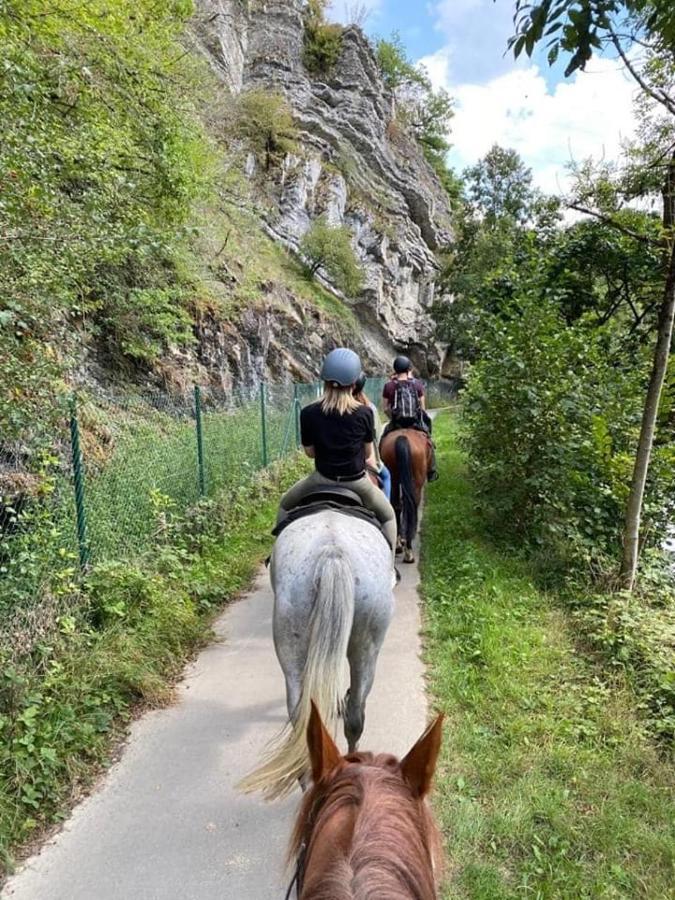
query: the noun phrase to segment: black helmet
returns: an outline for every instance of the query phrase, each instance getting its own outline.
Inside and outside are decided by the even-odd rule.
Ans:
[[[354,385],[354,389],[353,393],[356,395],[361,393],[364,389],[367,378],[363,371],[359,376]]]
[[[324,360],[320,375],[322,381],[333,382],[345,387],[354,384],[362,372],[360,358],[353,350],[346,348],[336,348],[329,353]]]
[[[395,358],[393,365],[394,370],[397,374],[401,374],[410,371],[412,368],[412,364],[409,358],[401,355]]]

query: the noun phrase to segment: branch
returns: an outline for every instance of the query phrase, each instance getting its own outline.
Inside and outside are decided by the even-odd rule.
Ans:
[[[629,237],[639,242],[648,246],[661,246],[660,242],[656,241],[629,228],[616,221],[612,217],[576,203],[567,203],[568,208],[572,209],[595,218],[607,225],[614,228]]]
[[[624,64],[641,89],[661,105],[665,107],[671,115],[675,115],[675,101],[664,91],[657,91],[647,84],[647,83],[634,66],[626,54],[616,33],[610,28],[609,30],[612,41]]]

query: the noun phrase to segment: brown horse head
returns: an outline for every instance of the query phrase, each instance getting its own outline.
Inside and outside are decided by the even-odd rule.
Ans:
[[[442,856],[439,834],[425,799],[430,789],[441,743],[442,715],[437,717],[402,761],[389,754],[354,753],[342,757],[313,703],[307,735],[314,784],[305,795],[294,830],[290,853],[303,859],[299,895],[302,900],[432,900],[436,897],[436,872]]]
[[[392,480],[391,497],[397,516],[399,538],[404,555],[404,562],[415,562],[412,546],[417,529],[418,511],[432,458],[432,450],[430,440],[426,433],[417,429],[405,428],[391,431],[383,437],[380,447],[380,454],[383,462],[390,471]]]

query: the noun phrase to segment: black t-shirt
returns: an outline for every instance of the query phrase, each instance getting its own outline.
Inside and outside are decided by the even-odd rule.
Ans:
[[[341,415],[335,412],[324,413],[320,401],[304,407],[301,412],[301,438],[303,446],[313,446],[315,450],[315,467],[324,476],[330,478],[357,475],[365,470],[365,444],[373,442],[375,438],[374,420],[372,410],[364,405],[359,406],[355,411]]]

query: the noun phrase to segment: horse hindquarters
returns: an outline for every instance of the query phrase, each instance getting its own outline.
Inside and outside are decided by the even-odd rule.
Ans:
[[[322,548],[315,559],[312,582],[312,601],[306,626],[308,634],[304,664],[299,659],[301,649],[293,632],[298,622],[275,623],[275,639],[278,655],[286,676],[288,697],[297,698],[297,703],[289,703],[291,721],[260,766],[244,779],[240,786],[245,791],[262,791],[268,800],[286,796],[308,772],[306,733],[313,699],[329,729],[335,730],[341,701],[341,676],[354,618],[354,576],[346,554],[342,548],[331,544]],[[283,659],[282,647],[288,649],[288,659]],[[288,633],[276,634],[278,629]]]

